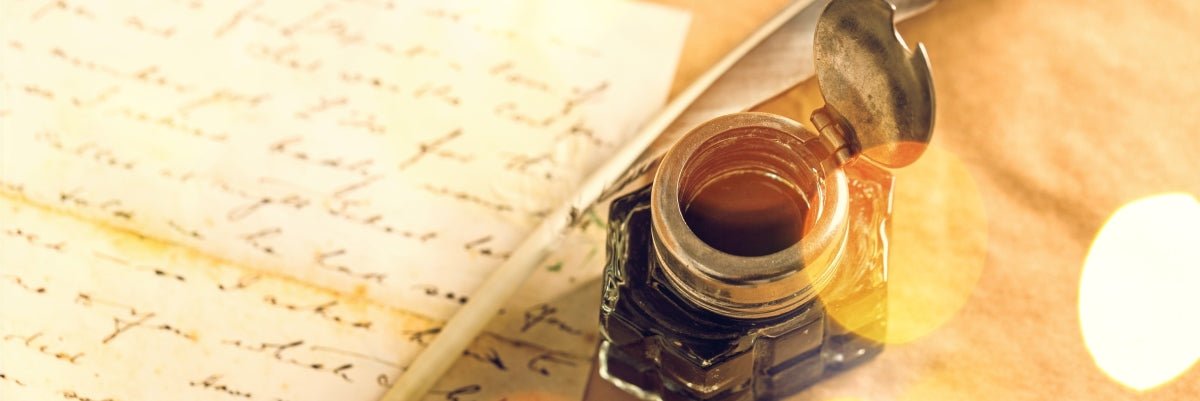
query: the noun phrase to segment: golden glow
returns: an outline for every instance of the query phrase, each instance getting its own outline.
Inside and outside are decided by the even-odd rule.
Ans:
[[[972,293],[981,274],[986,258],[988,223],[980,191],[964,163],[955,154],[932,145],[914,165],[895,171],[896,177],[888,276],[888,328],[887,339],[889,343],[907,343],[928,334],[945,323],[960,310]]]
[[[980,192],[966,166],[952,153],[932,145],[919,160],[911,166],[893,171],[896,176],[889,248],[887,333],[863,332],[859,334],[890,343],[907,343],[923,337],[944,324],[960,310],[970,296],[982,271],[986,255],[987,221]],[[839,316],[837,310],[830,309],[830,314],[841,322],[853,321],[854,316]],[[844,313],[858,313],[853,309],[846,309]]]
[[[1192,195],[1176,193],[1143,198],[1125,205],[1116,211],[1098,232],[1085,261],[1079,291],[1079,315],[1083,340],[1099,368],[1116,381],[1135,390],[1142,391],[1164,384],[1183,373],[1200,358],[1200,255],[1200,203]]]

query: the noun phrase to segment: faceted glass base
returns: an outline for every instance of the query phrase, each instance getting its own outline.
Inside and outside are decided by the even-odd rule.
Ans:
[[[791,395],[830,375],[865,362],[882,351],[886,325],[886,239],[890,210],[892,177],[884,171],[866,164],[846,165],[850,186],[849,238],[834,279],[817,299],[777,317],[749,320],[726,317],[695,307],[674,292],[652,254],[650,240],[649,186],[614,201],[611,209],[607,249],[609,257],[604,280],[601,319],[603,339],[599,356],[601,377],[646,400],[772,400]]]

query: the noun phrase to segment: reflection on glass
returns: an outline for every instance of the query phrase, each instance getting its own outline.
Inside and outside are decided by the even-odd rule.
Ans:
[[[982,273],[986,261],[987,249],[988,217],[983,206],[983,198],[967,166],[954,153],[932,144],[920,159],[910,166],[890,171],[895,175],[894,206],[890,226],[892,232],[886,244],[888,256],[887,275],[887,329],[886,336],[871,338],[889,344],[904,344],[923,338],[943,326],[961,310],[971,296]],[[830,316],[840,321],[854,319],[853,310],[831,309]]]

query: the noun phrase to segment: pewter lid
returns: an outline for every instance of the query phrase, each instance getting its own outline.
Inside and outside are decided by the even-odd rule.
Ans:
[[[894,168],[906,166],[918,159],[931,139],[934,117],[934,94],[928,59],[923,45],[918,42],[915,53],[909,50],[894,26],[894,6],[884,0],[864,0],[860,1],[832,1],[823,12],[816,25],[814,43],[816,77],[826,104],[825,109],[833,114],[847,130],[846,141],[851,155],[860,154],[881,165]]]

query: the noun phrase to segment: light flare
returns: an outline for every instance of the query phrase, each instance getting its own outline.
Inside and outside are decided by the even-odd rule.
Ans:
[[[1119,208],[1100,229],[1087,255],[1082,272],[1079,293],[1079,314],[1082,337],[1098,368],[1114,380],[1137,391],[1146,391],[1167,383],[1185,372],[1200,359],[1200,270],[1200,204],[1194,196],[1182,193],[1169,193],[1138,199]]]

